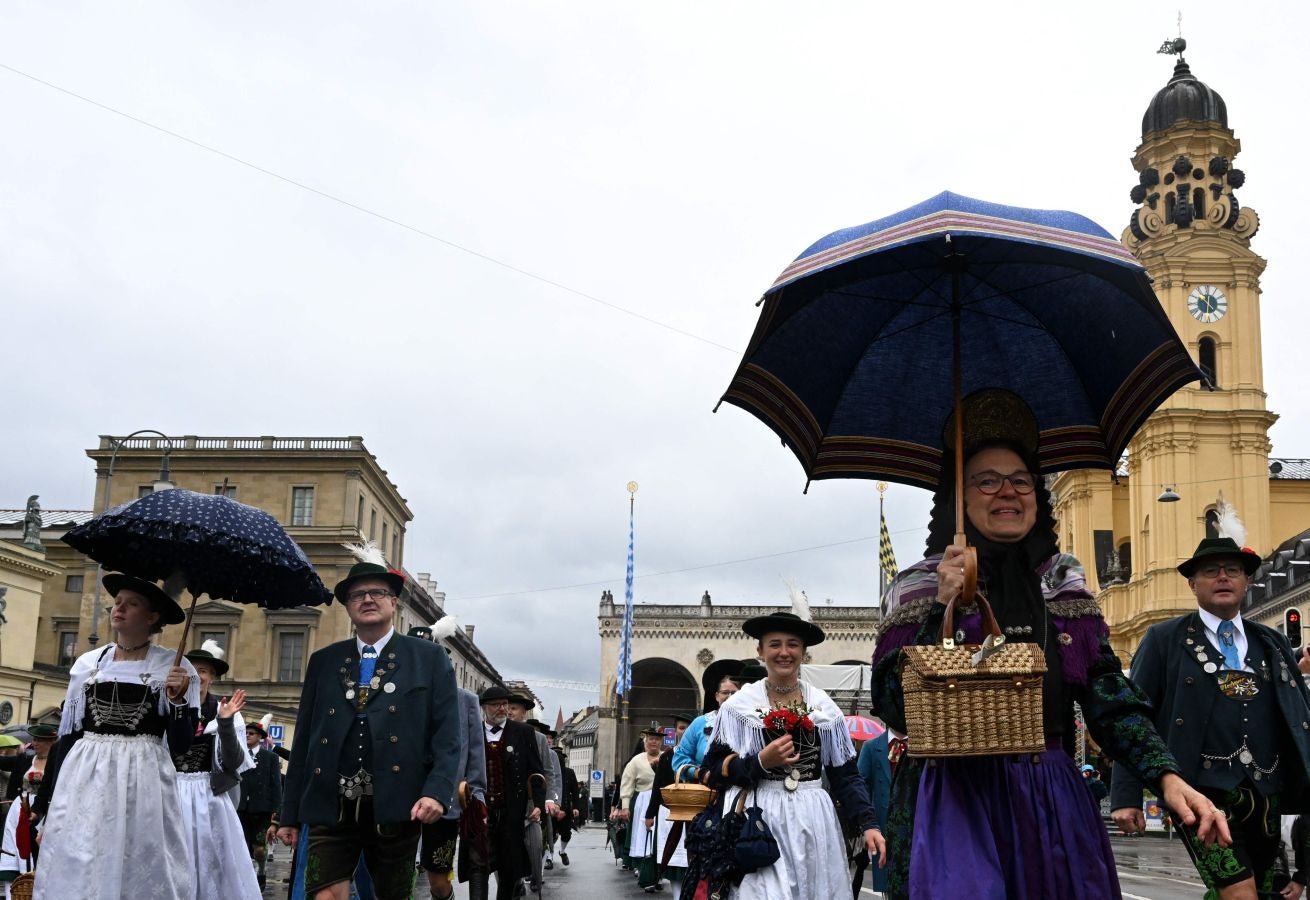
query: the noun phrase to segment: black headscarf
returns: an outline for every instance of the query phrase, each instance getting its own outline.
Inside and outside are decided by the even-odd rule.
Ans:
[[[969,544],[978,549],[980,590],[988,598],[1001,628],[1031,627],[1030,634],[1015,639],[1035,642],[1044,646],[1048,670],[1044,682],[1043,698],[1045,730],[1050,734],[1065,733],[1064,721],[1068,706],[1063,697],[1062,663],[1054,635],[1050,629],[1038,567],[1059,550],[1049,492],[1041,476],[1038,460],[1019,444],[1002,440],[990,440],[968,447],[964,462],[983,450],[1000,448],[1013,451],[1038,478],[1036,484],[1036,519],[1028,534],[1016,542],[1000,542],[987,539],[966,516],[965,529]],[[949,451],[943,458],[942,479],[935,493],[927,543],[927,555],[942,554],[954,539],[955,527],[954,459]]]

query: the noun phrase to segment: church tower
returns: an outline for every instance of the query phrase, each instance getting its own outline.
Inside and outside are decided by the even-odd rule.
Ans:
[[[1116,650],[1131,651],[1149,625],[1193,608],[1194,600],[1175,568],[1206,534],[1220,490],[1248,525],[1247,544],[1263,556],[1283,537],[1270,534],[1269,429],[1277,417],[1266,409],[1262,364],[1259,279],[1266,262],[1249,247],[1260,223],[1255,212],[1240,205],[1236,193],[1246,178],[1233,164],[1241,145],[1228,125],[1226,105],[1218,93],[1196,78],[1181,55],[1185,45],[1181,39],[1167,46],[1179,55],[1172,78],[1153,98],[1143,117],[1142,138],[1131,161],[1138,176],[1130,196],[1136,207],[1121,238],[1149,273],[1162,306],[1208,381],[1182,388],[1152,415],[1131,443],[1117,484],[1101,473],[1073,471],[1055,480],[1062,544],[1099,572],[1102,605],[1114,631]]]

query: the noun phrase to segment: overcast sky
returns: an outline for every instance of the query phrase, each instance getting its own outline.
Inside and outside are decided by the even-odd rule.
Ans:
[[[407,568],[432,572],[502,673],[598,681],[596,604],[604,587],[621,599],[627,538],[627,480],[637,480],[637,600],[655,602],[786,603],[785,576],[820,603],[871,604],[876,590],[877,494],[871,482],[820,482],[804,497],[801,467],[762,424],[732,406],[710,415],[751,332],[759,295],[798,253],[821,235],[891,213],[946,189],[1003,203],[1080,211],[1118,236],[1128,220],[1141,115],[1175,62],[1153,51],[1176,32],[1177,3],[648,3],[434,2],[430,3],[6,3],[0,11],[0,332],[7,357],[5,440],[0,443],[0,506],[18,506],[34,492],[47,508],[90,508],[94,474],[84,451],[98,435],[147,428],[204,435],[362,435],[416,513],[405,543]],[[1303,414],[1304,294],[1305,47],[1310,5],[1188,3],[1183,24],[1193,72],[1224,95],[1249,179],[1239,198],[1261,215],[1265,368],[1276,455],[1310,457],[1310,425]],[[886,509],[902,566],[921,556],[928,495],[894,485]],[[542,690],[552,710],[586,703],[586,694]]]

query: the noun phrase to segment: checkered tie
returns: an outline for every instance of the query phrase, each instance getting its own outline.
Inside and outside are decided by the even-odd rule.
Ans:
[[[1236,671],[1241,671],[1243,667],[1235,646],[1235,626],[1231,620],[1225,620],[1218,626],[1217,633],[1219,638],[1220,650],[1224,658],[1224,668]]]

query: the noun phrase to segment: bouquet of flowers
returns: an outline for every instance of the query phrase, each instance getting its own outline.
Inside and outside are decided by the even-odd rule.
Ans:
[[[800,710],[785,708],[779,708],[771,711],[763,715],[763,725],[767,731],[775,733],[792,733],[798,729],[802,729],[807,732],[814,732],[815,724],[808,714],[808,710]]]

